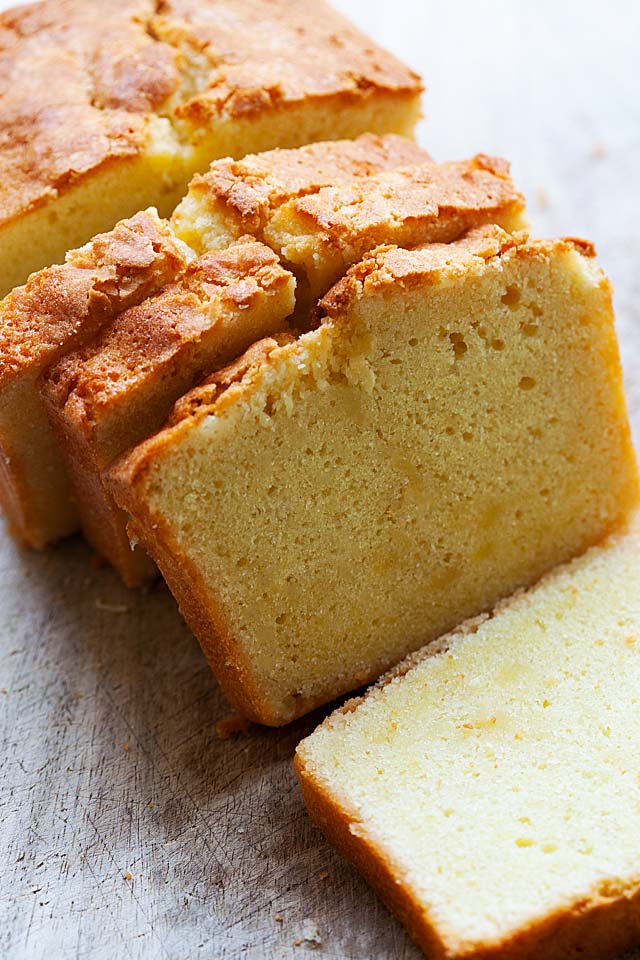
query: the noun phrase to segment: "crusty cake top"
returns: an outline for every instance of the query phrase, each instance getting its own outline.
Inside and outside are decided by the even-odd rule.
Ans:
[[[71,181],[114,158],[140,154],[148,140],[150,117],[162,115],[173,127],[177,142],[216,119],[272,111],[285,104],[312,98],[331,99],[339,110],[340,103],[384,91],[405,91],[413,97],[422,89],[417,76],[366,38],[321,0],[125,0],[96,6],[95,0],[47,0],[0,14],[0,221],[7,221],[62,191]]]
[[[524,198],[516,189],[509,175],[509,164],[500,158],[478,155],[468,160],[437,164],[433,161],[376,173],[365,179],[361,178],[320,189],[316,193],[295,198],[282,205],[273,216],[264,234],[264,239],[292,263],[307,262],[310,269],[317,270],[316,248],[320,245],[327,251],[354,251],[347,261],[354,262],[367,251],[381,244],[397,244],[403,247],[412,247],[422,243],[450,242],[460,237],[469,229],[488,223],[495,223],[512,232],[526,227]]]
[[[112,316],[152,295],[172,281],[185,266],[187,258],[184,248],[152,209],[121,222],[109,233],[99,235],[83,247],[69,253],[65,264],[53,266],[32,275],[24,286],[16,288],[0,303],[0,385],[4,386],[21,373],[31,372],[34,376],[63,353],[73,348],[80,337],[91,336]]]
[[[153,26],[157,36],[201,55],[196,68],[192,57],[192,74],[199,74],[196,94],[182,103],[176,111],[179,116],[198,123],[220,114],[231,117],[258,112],[283,103],[315,98],[337,97],[358,99],[379,91],[418,93],[422,88],[419,77],[398,60],[378,46],[323,0],[159,0]]]
[[[161,362],[177,353],[182,344],[199,339],[206,330],[218,329],[224,338],[226,316],[248,313],[262,299],[293,284],[292,275],[280,266],[276,254],[266,246],[246,236],[225,250],[207,253],[189,263],[178,277],[157,295],[121,313],[84,347],[62,358],[47,374],[47,391],[59,407],[64,405],[70,396],[95,413],[98,407],[105,405],[156,370]]]
[[[34,205],[53,196],[75,178],[113,158],[137,155],[146,141],[146,116],[157,109],[178,86],[175,51],[163,43],[159,43],[145,31],[153,10],[152,0],[122,0],[97,7],[93,0],[49,0],[2,13],[0,23],[0,220],[8,221]]]
[[[591,258],[595,256],[594,246],[588,241],[575,238],[549,240],[532,240],[524,233],[511,235],[496,225],[486,225],[471,230],[455,243],[430,243],[408,249],[393,245],[380,245],[348,271],[344,277],[333,286],[318,304],[317,319],[341,317],[350,304],[360,299],[365,291],[370,292],[388,287],[406,288],[416,284],[435,283],[445,278],[456,278],[473,267],[514,250],[519,256],[544,257],[560,248],[575,249],[584,256]]]
[[[409,138],[392,134],[382,135],[365,134],[353,140],[326,141],[291,149],[276,149],[234,160],[226,158],[214,162],[205,174],[194,177],[189,187],[188,200],[196,198],[207,207],[218,208],[225,217],[231,216],[241,231],[260,233],[274,209],[290,200],[316,193],[323,188],[374,175],[383,171],[424,163],[430,160],[428,152]],[[181,204],[173,215],[179,231],[183,208]]]

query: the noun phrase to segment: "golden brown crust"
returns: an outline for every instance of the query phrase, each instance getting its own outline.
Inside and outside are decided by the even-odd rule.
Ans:
[[[545,918],[520,930],[507,940],[474,946],[458,943],[444,931],[439,932],[429,918],[426,908],[402,871],[369,835],[359,817],[336,797],[305,760],[303,744],[297,751],[294,763],[306,807],[312,819],[332,843],[366,878],[389,908],[403,923],[414,941],[434,960],[554,960],[610,960],[636,944],[640,938],[640,888],[630,896],[620,892],[609,897],[597,893],[559,909]]]
[[[153,26],[156,35],[178,46],[197,50],[201,55],[201,82],[195,95],[181,103],[175,111],[178,117],[200,125],[214,116],[239,117],[275,109],[307,99],[363,99],[379,93],[405,93],[413,98],[423,89],[419,77],[394,57],[374,44],[348,21],[322,0],[207,0],[162,0]]]
[[[524,198],[515,188],[509,176],[509,164],[503,160],[480,155],[466,161],[437,164],[432,162],[377,173],[367,179],[326,187],[311,195],[293,199],[278,212],[278,227],[286,232],[289,220],[293,221],[293,233],[320,234],[324,245],[341,249],[357,244],[369,249],[383,243],[410,246],[420,243],[451,242],[467,230],[488,222],[502,223],[523,213],[525,206]]]
[[[365,37],[320,0],[124,0],[102,6],[98,17],[94,0],[47,0],[1,14],[0,20],[0,224],[52,199],[81,177],[109,163],[142,153],[150,138],[149,119],[165,115],[178,152],[180,140],[196,140],[216,119],[225,120],[280,110],[290,105],[319,98],[339,104],[385,93],[416,99],[422,87],[416,75]]]
[[[423,163],[430,159],[426,151],[409,139],[391,134],[383,136],[365,134],[351,141],[322,142],[293,149],[278,149],[247,156],[240,160],[225,159],[214,162],[208,172],[192,180],[188,191],[212,207],[217,207],[225,217],[230,217],[240,231],[261,234],[274,208],[291,199],[314,193],[323,188],[398,167]]]
[[[424,244],[409,250],[393,245],[380,245],[349,270],[346,275],[331,288],[318,305],[318,320],[340,316],[349,304],[358,300],[365,289],[372,290],[399,285],[406,287],[416,284],[437,282],[445,276],[454,277],[469,269],[474,262],[480,263],[513,251],[513,255],[532,257],[545,257],[561,248],[592,257],[595,250],[590,243],[572,238],[552,240],[530,240],[526,234],[509,234],[493,224],[471,230],[465,236],[453,243]]]
[[[112,159],[138,154],[147,140],[146,116],[157,109],[177,87],[176,51],[152,38],[145,29],[154,9],[153,0],[123,0],[101,6],[99,17],[91,0],[48,0],[2,13],[0,23],[0,221],[8,221],[42,201],[52,197],[78,177]]]
[[[266,246],[248,237],[226,249],[206,254],[190,262],[174,280],[156,296],[122,313],[87,345],[63,358],[47,374],[47,393],[53,403],[61,407],[72,397],[83,406],[85,417],[92,422],[100,409],[156,371],[164,359],[178,352],[181,346],[198,339],[205,330],[221,324],[224,314],[251,309],[257,298],[267,291],[272,293],[291,283],[291,275],[280,267],[277,256]]]
[[[1,361],[0,386],[4,387],[26,371],[38,372],[81,341],[91,336],[114,315],[154,294],[172,280],[186,263],[183,249],[154,211],[150,210],[120,222],[110,233],[99,235],[83,247],[70,253],[65,264],[53,266],[31,276],[25,286],[17,288],[0,303],[0,355]]]

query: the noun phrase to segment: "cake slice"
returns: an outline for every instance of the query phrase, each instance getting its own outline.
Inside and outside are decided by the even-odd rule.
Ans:
[[[504,602],[489,619],[467,625],[405,661],[360,699],[348,702],[297,747],[296,767],[309,813],[329,838],[364,874],[432,960],[570,960],[607,960],[640,943],[640,710],[640,525],[636,518],[630,530],[546,577],[535,589]]]
[[[187,237],[200,252],[210,249],[239,250],[233,246],[238,221],[259,236],[265,233],[248,210],[301,194],[310,199],[323,193],[323,182],[333,174],[344,185],[362,182],[361,193],[371,200],[352,223],[350,241],[341,260],[375,244],[379,235],[424,241],[456,236],[475,223],[497,220],[515,226],[524,223],[523,201],[509,178],[505,162],[486,157],[482,170],[473,162],[439,166],[429,161],[429,174],[424,173],[425,153],[409,140],[395,136],[379,137],[369,135],[354,141],[327,142],[295,150],[274,151],[232,164],[244,172],[227,192],[234,199],[225,206],[228,228],[222,241],[207,234],[205,243],[194,228]],[[239,350],[215,357],[208,336],[196,344],[189,335],[194,360],[178,373],[186,361],[176,325],[177,306],[163,312],[164,322],[172,324],[172,348],[167,352],[166,335],[149,351],[149,323],[158,328],[158,311],[153,303],[112,324],[95,342],[69,356],[53,374],[54,389],[47,392],[48,408],[73,481],[85,532],[101,554],[113,561],[131,586],[154,568],[142,563],[142,550],[134,557],[128,547],[123,516],[101,482],[101,472],[119,454],[160,426],[172,403],[201,376],[238,355],[251,341],[246,335]],[[314,257],[316,294],[322,281],[329,283],[338,260],[320,237]],[[285,315],[275,309],[269,323],[258,329],[245,313],[246,331],[255,330],[254,340],[286,328]],[[310,291],[303,279],[296,289],[295,315],[300,326],[308,325]],[[397,210],[390,216],[387,184],[380,180],[379,173],[393,170],[400,164]],[[251,257],[233,255],[232,283],[242,288],[242,268],[248,269],[247,281],[251,284]],[[271,265],[277,262],[276,254],[255,242],[247,250],[261,249]],[[159,301],[165,304],[176,299],[172,289]],[[144,398],[152,383],[154,401],[149,406]],[[218,168],[218,178],[231,167],[227,160]],[[209,263],[221,264],[222,260],[203,252]],[[417,200],[415,182],[425,179]],[[177,370],[169,377],[165,369],[168,362]],[[238,208],[247,213],[243,220],[235,215]],[[183,326],[192,324],[188,309]],[[404,166],[411,158],[418,161],[417,166]],[[150,416],[140,416],[142,403]],[[105,434],[104,417],[112,424]],[[387,211],[383,218],[378,213],[379,205]],[[491,163],[499,172],[488,171]]]
[[[39,379],[44,370],[72,348],[96,333],[113,316],[154,294],[175,278],[193,255],[173,234],[152,209],[119,224],[110,233],[96,236],[89,244],[68,254],[66,262],[34,274],[25,286],[16,289],[0,303],[0,502],[14,534],[26,543],[38,548],[75,530],[79,521],[58,446],[52,435],[39,391]]]
[[[298,315],[303,315],[350,267],[375,247],[386,242],[408,247],[427,242],[451,242],[472,227],[492,222],[511,232],[527,228],[524,200],[510,179],[508,162],[481,154],[467,161],[436,164],[428,158],[403,157],[398,150],[396,164],[356,177],[350,174],[353,146],[346,155],[342,144],[306,147],[298,151],[274,151],[237,162],[219,161],[204,176],[195,178],[172,220],[177,235],[196,249],[221,247],[248,230],[272,247],[298,279]],[[315,173],[319,148],[323,148],[322,165]]]
[[[402,657],[593,544],[624,520],[638,496],[636,464],[630,441],[608,283],[593,261],[593,249],[582,240],[530,241],[487,226],[452,244],[380,248],[355,267],[323,300],[316,328],[283,346],[272,347],[186,396],[175,408],[171,424],[124,457],[109,471],[116,501],[133,516],[132,531],[156,560],[235,708],[251,720],[279,725],[376,677]]]
[[[237,357],[256,340],[285,329],[294,307],[295,282],[291,274],[279,266],[276,254],[262,244],[247,237],[222,251],[205,254],[191,262],[176,280],[155,296],[117,316],[92,342],[59,361],[44,377],[43,393],[50,420],[65,458],[85,535],[94,548],[114,565],[128,585],[134,586],[156,573],[154,566],[141,548],[132,551],[126,532],[125,517],[102,482],[102,471],[119,455],[160,427],[177,399],[210,371]]]
[[[94,0],[47,0],[0,13],[0,297],[25,280],[31,272],[63,259],[66,252],[151,204],[168,217],[195,171],[205,171],[212,159],[319,140],[355,136],[366,131],[411,133],[420,112],[421,83],[414,73],[371,41],[322,0],[125,0],[97,7]]]

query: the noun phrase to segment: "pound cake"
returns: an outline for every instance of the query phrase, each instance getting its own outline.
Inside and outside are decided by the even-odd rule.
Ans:
[[[77,529],[78,516],[59,449],[42,408],[39,385],[45,369],[94,335],[98,329],[124,309],[154,295],[181,272],[196,253],[174,236],[171,224],[159,218],[154,209],[119,223],[113,231],[100,235],[79,251],[70,251],[65,266],[49,268],[32,277],[26,286],[15,290],[0,303],[0,458],[0,498],[14,533],[27,544],[39,547]],[[292,175],[281,187],[309,192],[325,182],[331,165],[339,167],[341,181],[368,175],[410,163],[423,163],[429,156],[410,139],[392,135],[365,135],[354,141],[340,141],[337,145],[322,143],[299,156],[296,150],[265,154],[271,172],[276,166],[299,171],[294,185]],[[199,253],[212,248],[206,244],[198,244]],[[105,293],[109,298],[109,309],[104,307]],[[241,233],[229,238],[232,243]]]
[[[640,754],[640,525],[634,520],[631,529],[549,576],[534,589],[502,603],[489,619],[466,626],[410,658],[358,700],[348,702],[299,745],[295,763],[309,813],[327,836],[364,874],[432,960],[570,960],[607,960],[640,943],[640,785],[637,759]]]
[[[114,565],[128,585],[134,586],[156,573],[154,566],[141,548],[132,551],[126,532],[125,518],[102,483],[102,471],[119,455],[160,427],[177,399],[211,370],[239,356],[254,341],[283,329],[294,308],[295,281],[289,272],[280,267],[273,251],[248,237],[223,251],[208,253],[192,261],[177,279],[158,294],[115,318],[93,341],[59,361],[44,377],[43,392],[51,423],[65,457],[85,535],[94,548]]]
[[[167,217],[184,192],[190,178],[216,158],[372,132],[411,133],[420,111],[421,84],[417,75],[371,41],[322,0],[124,0],[96,7],[95,0],[47,0],[0,13],[0,296],[22,283],[31,272],[63,259],[66,252],[151,204]]]
[[[174,237],[165,222],[151,209],[117,225],[110,233],[96,236],[88,245],[69,253],[64,264],[53,266],[33,275],[25,286],[15,289],[0,304],[0,500],[13,534],[26,543],[38,548],[75,530],[79,521],[59,449],[52,434],[38,387],[42,373],[66,352],[96,332],[109,319],[160,290],[177,276],[193,253]]]
[[[288,344],[269,343],[179,401],[167,426],[116,463],[108,473],[117,503],[132,515],[131,534],[145,545],[160,568],[236,710],[250,719],[277,726],[370,680],[409,653],[596,542],[623,521],[638,498],[637,474],[625,407],[609,285],[584,240],[532,241],[486,226],[451,244],[429,244],[410,250],[387,245],[369,254],[323,299],[315,328]]]
[[[358,249],[365,250],[375,246],[380,235],[423,241],[455,237],[478,222],[496,222],[515,228],[525,224],[523,197],[514,188],[505,161],[486,157],[456,164],[435,165],[411,140],[392,135],[382,137],[367,135],[352,141],[325,142],[298,149],[272,151],[232,165],[237,176],[230,186],[225,212],[228,225],[223,239],[207,233],[204,241],[194,229],[180,233],[204,256],[212,249],[231,249],[239,222],[259,237],[265,232],[247,213],[252,205],[284,203],[289,197],[319,198],[333,171],[334,182],[363,184],[361,190],[371,201],[352,222],[349,244],[341,255],[343,262]],[[132,585],[137,579],[131,566],[137,564],[127,547],[123,518],[101,483],[100,474],[111,458],[125,450],[125,437],[131,445],[159,426],[179,392],[193,385],[194,365],[181,378],[167,377],[165,364],[169,362],[164,350],[143,350],[145,357],[138,373],[135,365],[141,361],[140,349],[133,349],[133,359],[126,356],[133,333],[121,334],[116,331],[140,323],[142,341],[148,340],[148,309],[142,308],[114,328],[75,357],[70,355],[65,367],[81,385],[83,414],[78,420],[76,400],[68,404],[65,389],[49,392],[49,410],[66,454],[89,540],[108,558],[119,557],[118,567]],[[329,282],[336,258],[320,234],[314,258],[316,292],[320,276]],[[404,189],[394,216],[388,211],[388,188],[379,175],[384,172],[397,172]],[[302,278],[296,289],[296,323],[308,325],[309,288]],[[110,439],[102,450],[99,422],[107,416],[123,442],[117,450]],[[206,340],[197,346],[191,338],[203,374],[216,369]],[[156,378],[154,412],[148,417],[140,417],[141,395]],[[223,172],[228,175],[231,161],[225,161],[217,167],[211,190],[215,198]],[[110,384],[107,394],[101,388],[94,396],[86,381],[95,381],[97,368],[101,382]],[[81,438],[88,430],[93,438],[88,447]],[[163,229],[178,231],[175,219]],[[257,337],[276,331],[270,324]],[[166,388],[167,400],[162,404],[159,393]],[[239,208],[247,214],[243,220],[236,215]],[[190,247],[183,247],[186,257],[193,256]],[[199,221],[200,232],[206,232],[206,223]],[[34,316],[31,321],[35,332],[39,320]],[[182,355],[175,340],[176,360]],[[6,312],[7,323],[11,323],[11,310]],[[422,182],[416,198],[415,183]],[[241,280],[236,269],[233,282]],[[123,364],[129,372],[122,376]]]

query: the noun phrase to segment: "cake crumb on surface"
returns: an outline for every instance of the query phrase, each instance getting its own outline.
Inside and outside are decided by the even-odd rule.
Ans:
[[[238,714],[231,714],[219,720],[216,724],[216,732],[219,739],[223,741],[229,739],[238,734],[248,735],[251,724],[247,719]]]

